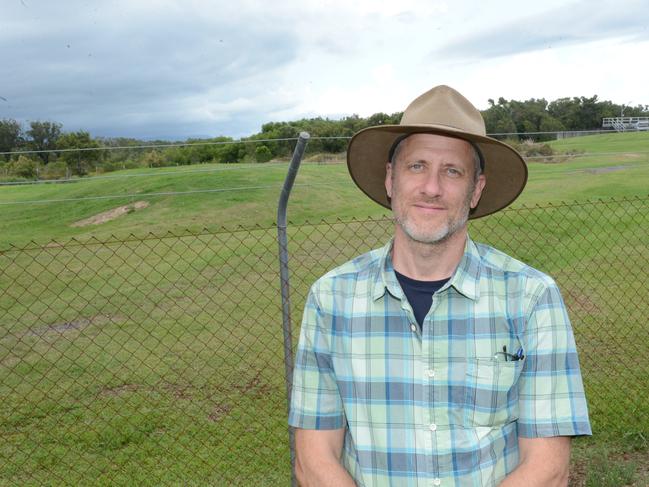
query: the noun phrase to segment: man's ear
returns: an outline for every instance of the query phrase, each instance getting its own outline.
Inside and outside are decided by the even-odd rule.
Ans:
[[[390,162],[389,162],[387,163],[386,164],[386,172],[385,185],[386,191],[388,198],[392,198],[392,167]]]
[[[486,176],[483,174],[481,174],[476,182],[475,186],[471,200],[470,207],[472,209],[476,207],[479,203],[482,192],[486,184]]]

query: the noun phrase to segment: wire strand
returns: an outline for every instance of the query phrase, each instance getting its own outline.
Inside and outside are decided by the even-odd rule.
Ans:
[[[143,177],[154,177],[170,175],[180,176],[185,174],[210,173],[233,170],[250,169],[254,167],[255,170],[263,169],[273,169],[284,168],[287,163],[279,162],[262,164],[258,163],[241,165],[239,164],[230,164],[224,167],[206,169],[186,170],[151,172],[136,174],[122,174],[80,177],[73,179],[64,178],[47,180],[11,181],[0,182],[0,186],[21,186],[49,184],[76,183],[98,180],[125,179]],[[620,151],[622,152],[573,153],[558,153],[546,156],[524,156],[524,160],[550,159],[565,157],[574,159],[575,158],[594,156],[605,156],[635,154],[649,154],[649,151]],[[306,165],[321,166],[317,162],[303,162],[302,165]],[[343,160],[338,163],[344,163]]]
[[[116,179],[126,179],[134,177],[148,177],[168,175],[180,175],[202,173],[221,172],[231,170],[251,169],[251,165],[236,165],[232,164],[224,167],[205,169],[170,171],[150,172],[135,174],[121,174],[97,176],[80,177],[73,179],[64,178],[60,179],[24,181],[4,182],[0,182],[0,186],[27,185],[44,184],[73,183],[97,180]],[[271,163],[269,164],[259,164],[253,169],[257,170],[261,168],[272,168],[276,169],[285,167],[285,163]]]
[[[267,142],[297,141],[299,137],[290,137],[286,138],[250,139],[243,139],[227,141],[170,143],[154,144],[146,144],[127,146],[109,146],[78,148],[56,149],[29,150],[11,151],[1,151],[0,155],[9,155],[76,152],[99,151],[124,150],[132,150],[162,148],[177,147],[192,147],[239,144],[253,144]],[[514,136],[537,135],[545,135],[565,133],[590,134],[614,134],[618,133],[612,130],[592,129],[594,130],[570,131],[553,131],[519,132],[489,133],[487,136]],[[349,140],[353,136],[311,136],[310,140]],[[639,132],[637,130],[628,132]]]
[[[215,193],[245,190],[278,189],[282,188],[280,183],[275,185],[247,186],[199,190],[145,193],[133,193],[121,195],[111,195],[71,198],[50,199],[15,201],[0,201],[0,205],[6,206],[10,205],[37,204],[72,202],[128,198],[133,199],[145,197],[166,196],[184,195],[206,193]],[[293,185],[296,187],[314,187],[323,186],[338,187],[333,183],[304,183]]]
[[[188,143],[149,144],[132,146],[105,146],[89,148],[48,149],[38,150],[14,151],[8,151],[0,152],[0,155],[29,154],[46,153],[76,152],[93,151],[128,150],[157,148],[180,147],[206,146],[221,145],[244,144],[267,142],[292,141],[298,140],[297,136],[292,138],[255,139],[247,140],[223,141]]]

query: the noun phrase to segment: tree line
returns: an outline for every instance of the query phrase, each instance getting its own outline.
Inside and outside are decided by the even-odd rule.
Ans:
[[[334,120],[320,117],[284,122],[271,122],[263,124],[260,132],[236,141],[231,138],[222,136],[206,139],[186,139],[183,143],[208,144],[176,147],[169,141],[143,141],[131,138],[109,138],[93,137],[85,130],[65,132],[61,123],[50,121],[31,121],[27,127],[12,119],[0,119],[0,152],[14,152],[0,157],[0,178],[39,178],[50,179],[85,175],[92,172],[101,172],[140,167],[155,167],[213,162],[223,163],[256,162],[262,163],[291,156],[294,145],[293,139],[302,131],[308,131],[312,137],[308,147],[311,153],[341,153],[345,151],[348,140],[354,133],[369,126],[399,123],[402,111],[390,114],[378,112],[368,117],[353,115]],[[628,116],[649,116],[649,105],[626,106],[599,99],[595,96],[562,98],[549,102],[543,98],[520,101],[500,98],[496,101],[490,98],[488,108],[482,112],[488,133],[507,139],[513,143],[522,138],[539,142],[555,138],[554,132],[599,129],[603,117]],[[25,154],[15,153],[22,151],[39,151]],[[120,148],[115,150],[100,150],[107,147]]]

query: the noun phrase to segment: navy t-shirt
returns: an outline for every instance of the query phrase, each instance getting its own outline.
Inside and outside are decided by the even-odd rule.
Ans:
[[[431,307],[433,294],[436,292],[450,280],[450,277],[442,280],[434,281],[422,281],[413,279],[406,276],[395,271],[396,276],[414,312],[415,317],[421,329],[422,328],[424,319]]]

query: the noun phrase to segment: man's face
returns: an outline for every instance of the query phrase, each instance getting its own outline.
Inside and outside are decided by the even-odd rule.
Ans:
[[[388,162],[385,184],[387,193],[391,200],[392,209],[397,226],[397,232],[402,231],[409,239],[424,243],[436,243],[444,241],[466,226],[469,210],[477,205],[485,182],[484,174],[475,179],[474,151],[469,143],[459,139],[430,134],[414,134],[403,141],[394,167]]]

